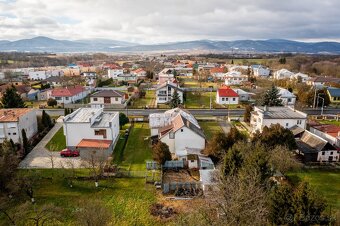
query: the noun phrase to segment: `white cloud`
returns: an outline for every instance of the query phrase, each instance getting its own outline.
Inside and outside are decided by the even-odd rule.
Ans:
[[[103,38],[148,43],[202,39],[217,39],[221,40],[240,39],[258,39],[281,38],[304,40],[308,39],[313,40],[340,40],[340,22],[338,18],[340,11],[340,0],[287,0],[283,1],[261,0],[211,0],[207,1],[193,0],[91,0],[28,0],[6,1],[0,0],[0,39],[16,39],[33,37],[39,35],[62,39]]]

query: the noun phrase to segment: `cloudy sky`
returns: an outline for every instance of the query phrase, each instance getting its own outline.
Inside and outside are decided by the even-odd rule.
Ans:
[[[0,0],[0,39],[14,40],[39,36],[47,36],[52,38],[73,40],[99,38],[112,39],[145,43],[153,43],[205,39],[222,40],[282,38],[308,41],[331,40],[340,41],[340,0],[222,0],[90,0]]]

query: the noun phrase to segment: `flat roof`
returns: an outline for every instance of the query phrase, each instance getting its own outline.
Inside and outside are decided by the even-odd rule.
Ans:
[[[260,113],[263,113],[263,118],[268,119],[307,119],[307,115],[306,114],[296,110],[294,110],[288,107],[267,107],[267,109],[268,110],[264,111],[265,107],[261,106],[257,106],[255,107],[259,109],[263,112]]]
[[[70,122],[77,123],[86,122],[90,122],[90,118],[102,111],[102,109],[98,108],[79,108],[79,109],[69,115],[68,115],[64,118],[64,122]]]
[[[118,113],[119,112],[102,112],[96,119],[94,123],[93,123],[91,127],[100,128],[106,127],[110,127],[110,123],[113,119]]]

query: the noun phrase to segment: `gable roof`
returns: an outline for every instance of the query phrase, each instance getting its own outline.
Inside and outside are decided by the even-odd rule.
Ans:
[[[300,144],[302,142],[305,149],[307,149],[311,152],[318,152],[323,150],[326,148],[329,150],[337,150],[324,139],[306,130],[305,130],[300,140]],[[327,144],[327,148],[326,146]]]
[[[0,122],[16,122],[20,119],[18,118],[32,111],[32,109],[28,108],[14,108],[10,109],[0,109]]]
[[[158,90],[165,87],[170,86],[170,87],[179,91],[183,92],[183,89],[182,89],[174,84],[175,83],[172,83],[166,82],[162,84],[157,87],[157,91]]]
[[[217,92],[218,92],[219,97],[239,97],[239,96],[234,90],[229,87],[225,86],[221,86],[223,87],[219,88]]]
[[[115,90],[101,90],[103,91],[99,91],[93,94],[91,94],[91,97],[122,97],[126,94],[125,93]]]
[[[340,135],[340,126],[328,124],[324,124],[320,125],[314,125],[311,127],[322,132],[330,135],[334,137],[339,137]]]
[[[69,97],[74,96],[84,91],[85,89],[84,87],[80,86],[73,86],[75,87],[58,88],[52,90],[52,96],[59,97]]]

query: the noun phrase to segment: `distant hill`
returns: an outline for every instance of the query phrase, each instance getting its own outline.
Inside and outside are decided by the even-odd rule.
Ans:
[[[323,42],[309,43],[280,39],[258,40],[217,41],[207,40],[203,40],[180,42],[165,43],[161,44],[143,45],[122,41],[102,39],[92,39],[71,41],[65,40],[58,40],[40,36],[30,39],[24,39],[16,41],[0,41],[0,51],[15,51],[46,52],[148,52],[153,51],[157,52],[168,51],[176,51],[180,52],[197,51],[230,52],[232,51],[243,52],[264,52],[273,53],[278,52],[324,54],[340,54],[340,43],[334,42]]]

